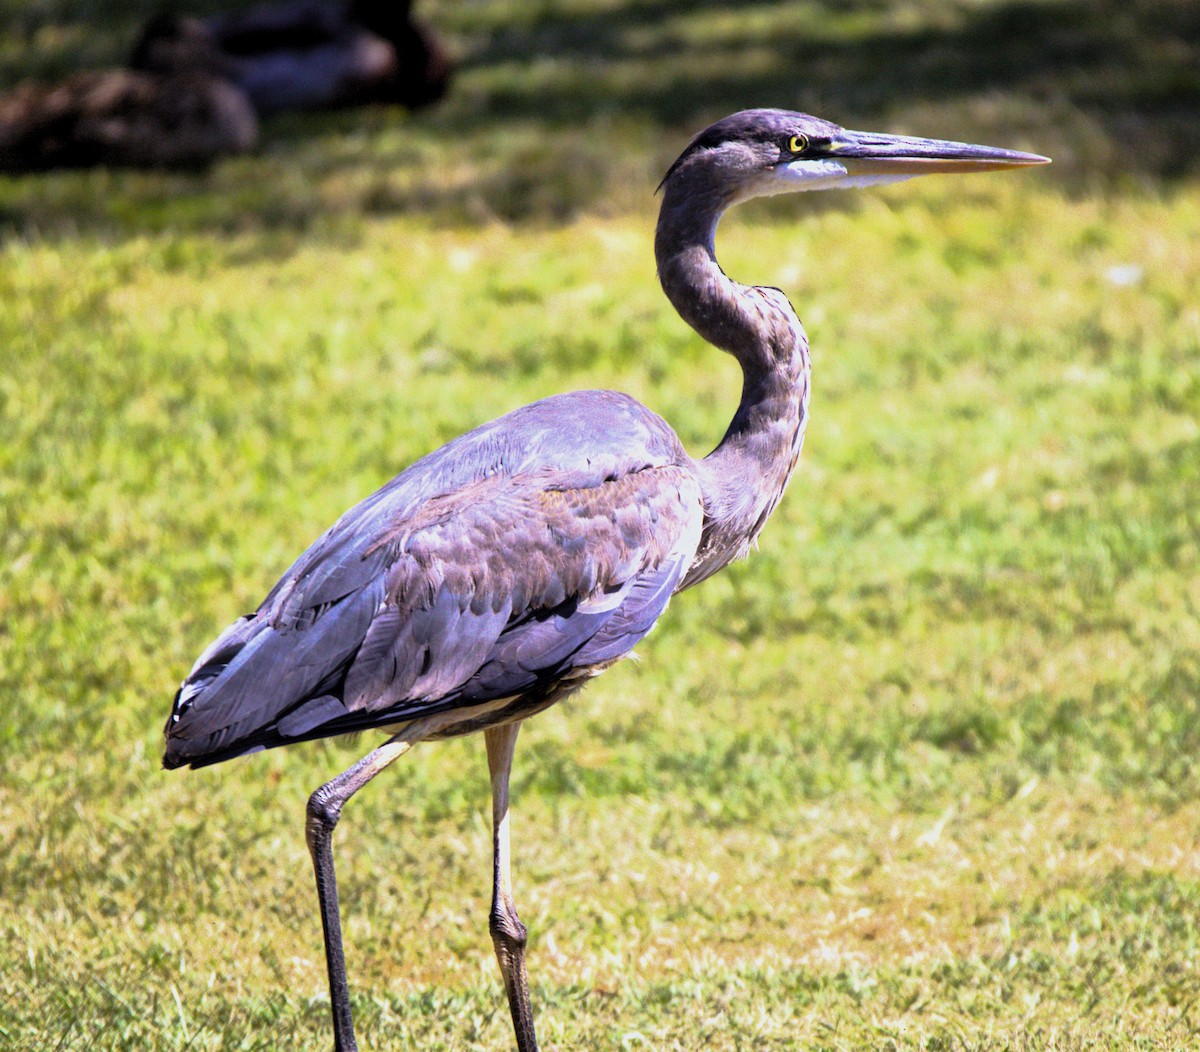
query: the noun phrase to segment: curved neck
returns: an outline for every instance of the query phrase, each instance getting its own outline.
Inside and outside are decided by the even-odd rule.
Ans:
[[[810,363],[806,335],[790,304],[780,290],[740,285],[727,277],[717,263],[714,244],[716,227],[725,208],[732,204],[703,183],[703,173],[693,174],[684,169],[667,181],[654,244],[662,289],[683,319],[709,342],[733,355],[742,368],[743,384],[740,403],[720,444],[697,466],[706,504],[705,534],[697,559],[684,584],[695,584],[734,559],[744,555],[774,509],[794,469],[802,443],[807,416]]]

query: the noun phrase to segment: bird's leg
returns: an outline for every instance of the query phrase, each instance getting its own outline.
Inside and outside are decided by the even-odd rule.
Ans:
[[[345,803],[377,774],[406,752],[426,733],[418,724],[414,724],[370,753],[344,772],[314,792],[310,797],[307,808],[306,839],[313,860],[323,928],[335,1039],[335,1052],[357,1052],[344,957],[332,847],[332,834]]]
[[[485,734],[492,792],[494,867],[493,896],[489,920],[489,927],[505,984],[515,1031],[518,1052],[538,1052],[525,965],[526,929],[519,919],[513,899],[510,872],[509,810],[509,781],[514,750],[520,722],[486,729]]]

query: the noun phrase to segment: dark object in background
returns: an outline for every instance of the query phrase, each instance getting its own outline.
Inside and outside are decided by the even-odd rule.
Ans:
[[[411,20],[411,3],[361,0],[346,4],[317,0],[294,0],[288,3],[268,4],[203,20],[159,15],[147,24],[130,60],[132,67],[160,73],[199,71],[224,77],[245,92],[260,116],[290,110],[310,110],[385,102],[418,108],[442,98],[451,78],[452,62],[431,32]]]
[[[257,116],[245,94],[223,79],[197,74],[158,75],[121,69],[79,73],[53,84],[23,83],[0,98],[0,171],[25,172],[107,165],[184,168],[204,167],[218,156],[245,151],[256,144],[258,128]]]
[[[53,84],[24,83],[0,97],[0,172],[27,172],[101,165],[135,167],[193,168],[206,166],[221,156],[246,151],[256,144],[260,114],[392,102],[416,109],[443,97],[452,73],[452,62],[431,33],[410,19],[411,2],[299,0],[206,19],[163,15],[148,21],[131,55],[130,68],[78,73]]]

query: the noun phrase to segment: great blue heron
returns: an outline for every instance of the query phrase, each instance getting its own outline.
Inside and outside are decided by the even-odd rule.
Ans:
[[[590,390],[549,397],[484,425],[424,457],[339,519],[285,574],[256,612],[235,622],[204,652],[183,684],[166,727],[166,767],[206,765],[255,750],[364,729],[384,728],[392,737],[310,796],[306,834],[317,877],[337,1052],[356,1049],[344,961],[331,845],[333,829],[348,798],[416,742],[484,731],[493,796],[494,862],[490,927],[521,1052],[537,1050],[525,968],[526,930],[517,916],[510,878],[508,810],[511,762],[520,722],[560,700],[627,654],[650,630],[675,592],[700,582],[747,552],[778,502],[796,465],[807,422],[810,362],[804,329],[782,291],[734,283],[717,264],[713,236],[722,213],[734,203],[765,194],[891,182],[920,174],[1014,168],[1046,162],[1037,155],[953,142],[852,132],[812,116],[772,108],[735,113],[697,134],[665,176],[655,246],[660,282],[676,310],[702,337],[735,357],[744,373],[741,400],[723,439],[705,459],[693,459],[661,418],[625,394]]]

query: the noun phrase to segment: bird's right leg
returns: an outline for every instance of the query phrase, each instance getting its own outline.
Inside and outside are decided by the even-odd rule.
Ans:
[[[431,731],[422,721],[411,725],[313,793],[307,805],[306,838],[314,866],[324,937],[335,1039],[335,1052],[357,1052],[345,964],[332,847],[332,833],[345,804],[359,789]]]
[[[509,817],[509,781],[514,750],[520,723],[516,722],[484,730],[491,782],[493,811],[494,886],[489,926],[505,984],[519,1052],[538,1052],[525,965],[526,929],[518,917],[512,894],[510,866]]]

